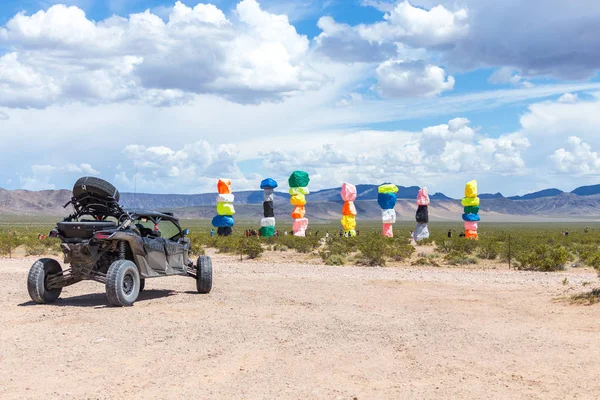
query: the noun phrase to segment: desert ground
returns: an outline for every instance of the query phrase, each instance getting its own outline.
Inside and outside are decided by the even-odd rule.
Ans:
[[[88,281],[64,289],[60,300],[51,306],[31,303],[26,288],[26,275],[34,258],[0,259],[0,399],[183,399],[436,399],[440,398],[515,399],[600,399],[600,306],[577,305],[561,299],[600,285],[593,270],[573,270],[557,273],[522,272],[479,267],[472,269],[396,266],[381,268],[323,266],[303,255],[270,253],[256,260],[243,260],[232,256],[213,254],[214,284],[210,295],[198,295],[192,278],[177,277],[151,280],[133,308],[108,308],[103,285]]]

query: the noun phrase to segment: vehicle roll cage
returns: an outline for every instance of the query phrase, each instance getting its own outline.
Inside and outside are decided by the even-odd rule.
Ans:
[[[74,213],[68,216],[65,220],[75,220],[84,215],[91,215],[97,220],[102,221],[109,217],[113,217],[120,221],[123,215],[127,214],[118,202],[117,200],[112,197],[100,196],[88,193],[77,197],[72,197],[70,201],[62,207],[65,208],[72,204],[74,209]]]
[[[125,210],[114,197],[99,196],[94,194],[87,193],[77,197],[72,197],[70,201],[64,205],[64,209],[70,205],[74,207],[74,212],[63,220],[70,221],[76,220],[85,215],[90,215],[97,221],[103,221],[110,217],[116,218],[121,228],[129,226],[134,220],[145,218],[157,224],[162,220],[168,220],[174,223],[179,230],[179,234],[174,237],[181,236],[184,234],[179,222],[179,219],[174,216],[172,212],[164,212],[141,210]]]

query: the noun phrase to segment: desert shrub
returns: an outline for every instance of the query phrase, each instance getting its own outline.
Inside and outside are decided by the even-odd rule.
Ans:
[[[205,249],[202,243],[199,241],[190,240],[191,243],[190,250],[191,253],[197,255],[205,255]]]
[[[460,251],[454,250],[444,257],[444,258],[447,263],[451,265],[466,265],[477,264],[478,260],[474,257]]]
[[[588,305],[592,305],[600,302],[600,289],[594,289],[594,290],[587,292],[572,295],[570,299],[572,303],[579,304]]]
[[[327,244],[327,248],[333,254],[346,255],[356,251],[359,239],[355,237],[333,237]]]
[[[459,237],[454,238],[449,238],[436,242],[436,250],[442,253],[448,254],[453,251],[456,251],[468,254],[472,254],[476,250],[478,246],[478,241]]]
[[[309,253],[313,250],[314,246],[310,242],[306,241],[300,241],[300,240],[295,243],[293,248],[299,253]]]
[[[242,244],[242,238],[237,236],[226,236],[222,237],[216,237],[214,241],[213,247],[217,249],[219,253],[223,253],[236,254],[241,250]]]
[[[402,261],[406,259],[411,257],[411,255],[415,252],[415,248],[411,244],[405,243],[390,243],[387,247],[385,256],[389,257],[395,261]]]
[[[554,246],[546,244],[538,244],[529,251],[521,251],[516,257],[517,262],[519,263],[518,268],[522,270],[543,271],[555,271],[564,269],[564,264],[572,258],[572,256],[564,246]]]
[[[581,244],[574,246],[574,252],[577,256],[581,262],[590,267],[594,268],[600,272],[600,247],[596,244]]]
[[[60,253],[60,240],[56,238],[51,238],[39,239],[39,234],[42,233],[47,236],[53,227],[51,226],[39,226],[35,225],[29,226],[11,227],[9,229],[0,225],[0,255],[9,255],[9,250],[14,253],[16,248],[23,247],[27,255],[40,255],[52,253]],[[9,231],[10,233],[10,241],[9,238]]]
[[[416,242],[416,246],[426,246],[430,245],[434,243],[434,240],[431,236],[430,238],[419,240],[421,241]]]
[[[423,257],[421,258],[420,258],[411,263],[412,266],[425,266],[429,265],[429,261],[427,258]]]
[[[385,256],[389,245],[390,239],[374,233],[362,238],[358,245],[360,255],[357,261],[358,264],[373,266],[385,266]]]
[[[502,245],[498,241],[492,240],[481,240],[477,248],[477,254],[480,258],[489,260],[493,260],[497,258],[501,251]]]
[[[288,242],[287,247],[295,249],[299,253],[309,253],[313,251],[318,245],[318,240],[315,236],[311,237],[298,237],[292,236],[288,238]]]
[[[600,275],[600,251],[592,256],[586,261],[586,265],[587,265],[594,268]]]
[[[25,248],[27,257],[28,256],[37,256],[42,255],[46,253],[46,248],[43,244],[39,243],[38,244],[26,245]]]
[[[325,265],[330,265],[332,266],[337,265],[337,266],[345,264],[345,260],[343,256],[338,254],[332,254],[324,260]]]
[[[319,256],[324,260],[322,261],[327,261],[330,257],[335,256],[340,256],[335,259],[344,259],[350,254],[356,251],[359,242],[358,238],[344,237],[332,237],[326,243],[319,251]],[[335,265],[341,265],[340,263]]]
[[[254,259],[258,257],[263,253],[264,249],[258,239],[254,238],[246,238],[246,240],[242,240],[241,247],[241,253],[245,255],[250,259]]]
[[[436,242],[436,250],[442,253],[450,253],[451,250],[452,252],[453,246],[453,239],[443,239],[445,240],[440,240]]]
[[[418,259],[411,263],[412,266],[432,266],[439,267],[440,265],[433,258],[429,257],[422,257]]]
[[[285,245],[280,244],[276,244],[273,246],[273,250],[275,251],[279,251],[283,252],[288,251],[289,248]]]

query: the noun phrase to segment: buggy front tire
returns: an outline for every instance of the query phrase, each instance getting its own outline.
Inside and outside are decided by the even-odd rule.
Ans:
[[[126,260],[119,260],[112,263],[108,269],[106,283],[106,291],[109,304],[115,306],[131,306],[136,301],[140,291],[140,275],[136,265],[132,261]]]
[[[61,287],[58,288],[48,289],[47,284],[47,280],[49,275],[57,274],[62,272],[62,269],[60,265],[56,260],[48,258],[44,258],[36,261],[31,267],[28,276],[27,286],[30,297],[35,302],[39,304],[47,304],[55,302],[60,296],[62,289]]]
[[[197,265],[196,284],[198,293],[203,294],[211,293],[210,292],[212,288],[212,260],[207,256],[200,256],[197,261]]]

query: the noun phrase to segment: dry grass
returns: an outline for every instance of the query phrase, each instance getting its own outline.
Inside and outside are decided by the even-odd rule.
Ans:
[[[580,293],[573,295],[568,300],[573,304],[588,305],[592,305],[596,304],[600,302],[600,288],[586,292]]]

